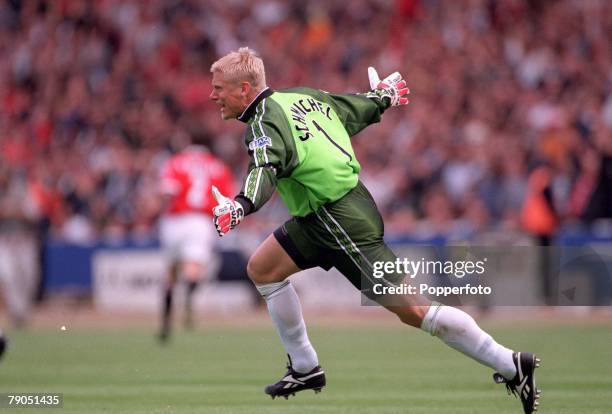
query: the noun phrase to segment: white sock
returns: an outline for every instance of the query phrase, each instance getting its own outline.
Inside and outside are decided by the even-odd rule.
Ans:
[[[302,314],[300,302],[296,292],[290,282],[287,280],[282,282],[260,285],[256,285],[259,291],[266,300],[268,309],[286,351],[290,356],[292,365],[294,370],[301,373],[307,373],[318,365],[318,360],[317,355],[309,340]]]
[[[512,379],[517,372],[512,357],[513,351],[499,344],[488,334],[479,327],[471,316],[459,309],[432,302],[430,307],[421,325],[421,329],[441,339],[444,343],[483,364],[497,371],[507,379]]]

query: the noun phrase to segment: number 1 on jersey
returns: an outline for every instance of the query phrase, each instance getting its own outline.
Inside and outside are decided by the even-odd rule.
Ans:
[[[349,158],[349,161],[352,161],[352,156],[343,148],[335,141],[331,138],[325,130],[314,120],[312,121],[317,130],[323,133],[328,140],[344,154]]]

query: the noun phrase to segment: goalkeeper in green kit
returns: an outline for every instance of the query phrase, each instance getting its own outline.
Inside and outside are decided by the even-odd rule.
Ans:
[[[220,106],[223,119],[238,119],[246,124],[245,141],[250,157],[248,173],[241,191],[233,200],[213,189],[218,205],[213,211],[215,225],[220,237],[234,229],[247,215],[257,212],[277,190],[292,216],[259,246],[248,262],[247,272],[266,301],[269,311],[289,358],[288,371],[279,381],[266,387],[265,392],[272,397],[293,395],[299,391],[311,389],[318,393],[325,385],[325,374],[307,334],[298,296],[287,277],[299,271],[317,266],[327,269],[335,267],[359,290],[397,315],[401,321],[436,336],[451,347],[496,370],[493,378],[521,398],[525,414],[537,410],[539,391],[536,387],[534,372],[540,361],[532,354],[512,351],[499,344],[478,326],[471,316],[460,310],[434,302],[417,295],[406,295],[390,304],[373,292],[372,263],[379,261],[395,262],[396,257],[383,240],[383,221],[372,197],[359,179],[360,165],[351,146],[351,138],[370,124],[378,122],[386,109],[407,104],[409,91],[398,71],[380,81],[374,68],[369,68],[370,91],[362,94],[336,94],[303,87],[276,91],[267,86],[263,61],[250,48],[241,48],[217,60],[211,67],[213,88],[210,98]],[[404,275],[388,273],[376,282],[391,286],[401,283]]]

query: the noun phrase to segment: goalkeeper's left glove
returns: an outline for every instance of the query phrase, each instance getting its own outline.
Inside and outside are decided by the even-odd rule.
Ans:
[[[221,238],[240,223],[244,216],[244,210],[241,204],[227,197],[223,196],[215,186],[212,186],[212,192],[218,204],[217,206],[213,208],[213,220],[216,230]]]
[[[381,81],[377,72],[373,67],[368,67],[368,74],[370,86],[374,93],[380,98],[389,98],[391,106],[405,105],[409,103],[409,100],[407,96],[410,92],[406,85],[406,83],[399,72],[394,72]]]

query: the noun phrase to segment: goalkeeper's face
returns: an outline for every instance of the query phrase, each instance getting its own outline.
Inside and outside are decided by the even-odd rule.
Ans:
[[[223,73],[218,71],[213,72],[212,85],[212,91],[210,95],[210,99],[220,106],[221,115],[224,120],[238,118],[243,112],[248,104],[246,101],[245,84],[247,82],[226,81]]]

